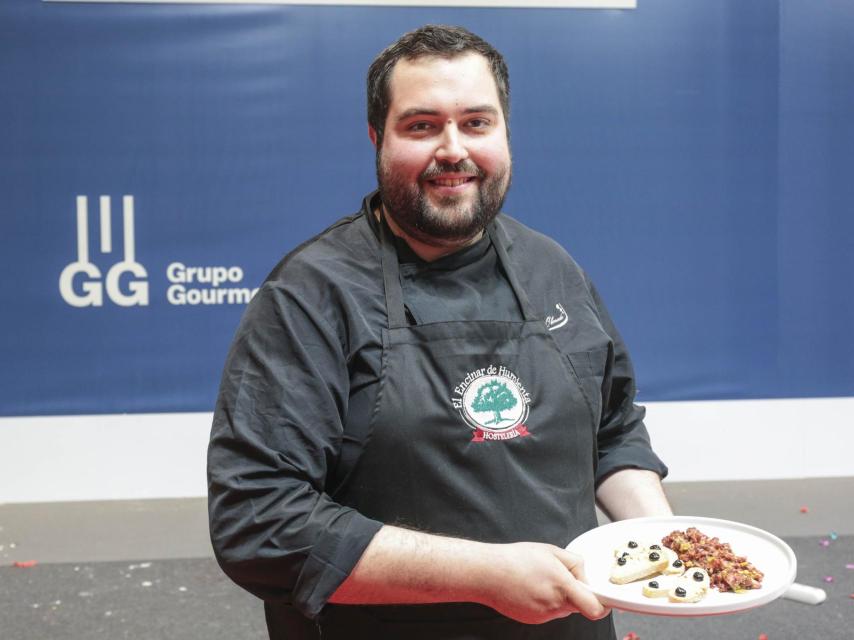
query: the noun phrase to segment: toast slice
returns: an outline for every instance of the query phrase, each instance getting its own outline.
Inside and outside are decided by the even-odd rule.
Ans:
[[[703,569],[699,567],[692,567],[683,574],[678,577],[674,585],[668,593],[668,597],[671,602],[681,602],[686,603],[697,602],[705,597],[710,587],[710,579],[708,573]]]
[[[617,557],[609,578],[612,583],[619,584],[627,584],[662,572],[668,564],[669,556],[658,550],[647,550],[643,555],[639,554],[634,556],[628,555]]]
[[[614,557],[617,558],[624,556],[635,556],[643,553],[645,547],[642,544],[635,540],[628,540],[626,543],[619,547],[615,548],[614,553]]]
[[[674,587],[679,576],[669,575],[652,576],[644,585],[642,591],[644,596],[652,598],[667,597],[669,592]]]
[[[662,572],[667,575],[680,575],[684,573],[686,569],[683,562],[679,558],[677,553],[665,547],[663,551],[668,557],[668,564]]]

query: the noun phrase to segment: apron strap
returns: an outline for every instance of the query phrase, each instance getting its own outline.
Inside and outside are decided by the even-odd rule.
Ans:
[[[506,236],[503,229],[493,220],[488,226],[486,230],[495,249],[501,265],[506,275],[519,304],[525,321],[532,321],[538,319],[526,293],[519,283],[514,269],[506,251]]]
[[[385,215],[381,212],[379,228],[382,254],[381,255],[387,316],[389,329],[407,327],[402,287],[400,279],[398,258],[391,231],[385,219]],[[494,220],[487,227],[486,231],[496,251],[500,263],[508,279],[510,285],[516,297],[525,321],[530,321],[538,319],[527,295],[519,283],[505,247],[505,234]]]
[[[380,223],[379,227],[382,253],[381,255],[388,325],[389,330],[408,326],[406,321],[402,287],[400,280],[398,258],[391,231],[382,212],[379,217]],[[369,215],[373,215],[372,211]]]

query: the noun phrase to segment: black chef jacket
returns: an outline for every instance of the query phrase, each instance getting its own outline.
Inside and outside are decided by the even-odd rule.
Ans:
[[[271,273],[249,305],[237,331],[224,370],[213,423],[208,460],[211,536],[216,556],[224,571],[237,583],[268,602],[288,603],[309,618],[314,618],[350,572],[381,524],[328,498],[358,456],[355,446],[374,405],[381,365],[381,329],[386,323],[377,221],[371,213],[371,193],[359,213],[343,219],[284,258]],[[536,310],[540,311],[561,351],[578,366],[592,368],[590,395],[600,401],[597,482],[619,468],[651,469],[663,477],[667,469],[651,449],[643,421],[644,409],[634,404],[634,373],[624,345],[590,280],[558,244],[501,213],[496,220],[508,238],[507,252]],[[522,315],[487,235],[470,247],[430,263],[419,260],[401,240],[397,244],[407,316],[411,323],[466,319],[518,320]]]

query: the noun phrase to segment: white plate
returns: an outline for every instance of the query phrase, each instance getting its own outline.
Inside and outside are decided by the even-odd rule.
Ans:
[[[795,579],[797,565],[794,553],[786,543],[766,531],[740,523],[710,518],[686,516],[671,516],[633,519],[611,523],[586,532],[571,542],[566,549],[583,556],[589,587],[602,603],[613,608],[639,613],[674,616],[698,616],[731,613],[763,605],[783,595]],[[694,526],[707,536],[719,538],[722,543],[729,543],[734,553],[743,556],[764,574],[761,588],[742,593],[722,592],[712,588],[703,600],[695,603],[672,603],[666,598],[648,598],[641,593],[646,579],[624,585],[610,583],[609,577],[614,561],[614,550],[625,545],[629,539],[647,543],[660,540],[674,530],[683,530]]]

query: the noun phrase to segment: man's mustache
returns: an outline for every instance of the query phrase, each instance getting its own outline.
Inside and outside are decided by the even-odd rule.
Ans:
[[[481,168],[476,165],[473,161],[467,159],[454,163],[433,163],[418,177],[422,180],[429,180],[437,178],[450,173],[464,173],[474,175],[479,178],[484,178],[486,174]]]

